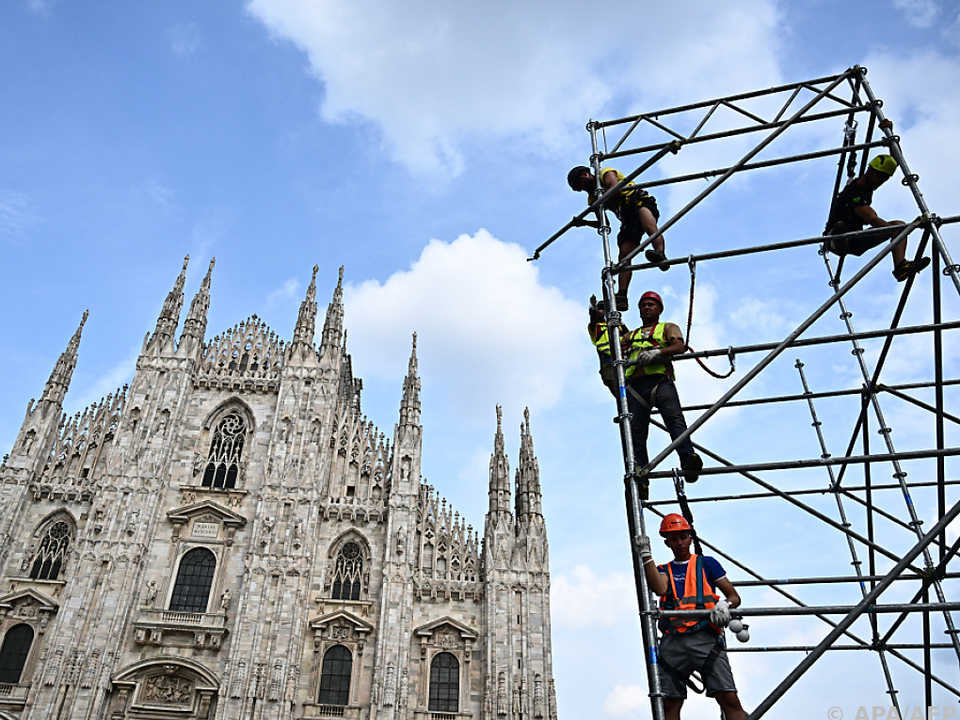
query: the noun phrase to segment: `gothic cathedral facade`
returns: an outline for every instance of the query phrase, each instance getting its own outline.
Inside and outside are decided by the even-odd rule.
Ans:
[[[528,413],[522,423],[518,469],[511,485],[499,410],[489,475],[489,506],[482,538],[421,479],[420,383],[415,339],[392,440],[360,414],[362,381],[354,377],[343,330],[342,269],[316,345],[316,267],[291,340],[285,343],[255,315],[213,339],[205,339],[212,261],[177,336],[184,295],[186,260],[152,333],[147,334],[131,384],[70,418],[61,411],[78,353],[83,321],[57,363],[39,401],[31,400],[16,443],[0,468],[0,719],[45,720],[345,718],[363,720],[557,720],[551,653],[548,547]]]

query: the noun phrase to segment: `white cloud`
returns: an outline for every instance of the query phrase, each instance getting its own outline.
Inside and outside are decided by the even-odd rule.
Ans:
[[[632,718],[639,712],[649,708],[650,702],[647,691],[643,688],[635,685],[616,685],[605,698],[603,708],[604,712],[607,716]]]
[[[492,403],[504,404],[506,417],[514,417],[526,405],[533,409],[551,407],[560,397],[573,373],[581,371],[592,350],[584,340],[583,310],[578,303],[565,299],[559,290],[539,284],[537,267],[526,261],[526,251],[518,245],[503,243],[482,229],[473,236],[463,235],[450,244],[432,239],[409,271],[395,273],[382,284],[374,280],[345,287],[345,300],[350,329],[350,351],[363,365],[358,374],[372,378],[392,379],[405,370],[413,331],[418,333],[418,357],[422,376],[429,376],[431,388],[440,388],[444,399],[466,415],[481,413],[486,422]]]
[[[636,593],[632,575],[625,572],[614,572],[604,578],[598,578],[590,567],[583,565],[576,565],[569,578],[563,574],[555,574],[552,581],[551,598],[551,610],[554,626],[573,628],[600,627],[610,627],[630,615],[636,613]]]
[[[901,11],[910,25],[922,29],[930,28],[933,24],[940,10],[937,3],[933,0],[894,0],[894,4],[895,8]]]
[[[16,191],[0,189],[0,239],[8,241],[16,241],[24,238],[27,228],[36,222],[35,211],[26,195]]]
[[[415,171],[461,170],[460,144],[472,137],[507,136],[522,138],[545,150],[555,149],[583,127],[584,119],[606,110],[617,114],[650,109],[681,96],[687,100],[778,82],[775,52],[778,42],[776,5],[770,0],[744,0],[733,7],[700,0],[655,4],[621,3],[599,9],[571,1],[515,3],[499,0],[466,3],[413,0],[401,4],[380,0],[340,4],[329,0],[251,0],[246,8],[272,31],[305,51],[325,90],[321,113],[328,122],[368,121],[377,129],[394,157]]]
[[[300,289],[300,283],[298,279],[294,278],[290,278],[284,282],[281,286],[269,293],[267,297],[267,308],[272,307],[279,303],[283,304],[298,297]]]
[[[187,22],[171,28],[166,33],[171,49],[176,55],[183,56],[191,55],[200,47],[201,41],[201,35],[199,27],[195,23]]]

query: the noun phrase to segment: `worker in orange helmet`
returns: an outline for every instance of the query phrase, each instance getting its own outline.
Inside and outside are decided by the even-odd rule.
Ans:
[[[716,699],[726,720],[746,720],[747,714],[740,703],[726,651],[722,630],[731,622],[730,610],[741,605],[741,599],[719,562],[714,557],[691,554],[692,527],[683,516],[674,513],[664,516],[659,532],[675,557],[672,561],[659,566],[653,561],[650,539],[642,535],[640,542],[640,554],[648,586],[660,599],[661,616],[659,625],[662,633],[658,657],[658,672],[664,696],[665,720],[679,720],[681,707],[686,698],[690,675],[696,671],[707,696]],[[709,618],[684,618],[664,616],[663,612],[678,609],[709,609]],[[717,590],[725,596],[720,600]]]
[[[623,352],[630,364],[626,369],[628,409],[633,416],[631,427],[635,464],[641,468],[648,464],[646,445],[652,408],[657,408],[671,438],[676,440],[687,428],[676,388],[671,358],[685,351],[685,345],[680,328],[675,323],[660,323],[660,316],[664,309],[663,299],[655,291],[647,291],[641,297],[639,304],[642,326],[627,334],[622,339]],[[689,437],[676,447],[687,482],[696,482],[703,465]]]

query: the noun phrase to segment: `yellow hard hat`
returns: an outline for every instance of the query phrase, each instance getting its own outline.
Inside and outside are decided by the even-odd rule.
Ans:
[[[898,163],[892,156],[884,154],[876,156],[869,164],[869,167],[887,176],[892,176],[898,167]]]

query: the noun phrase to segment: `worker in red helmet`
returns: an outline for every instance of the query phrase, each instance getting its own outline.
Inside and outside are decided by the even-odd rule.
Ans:
[[[662,297],[654,291],[647,291],[641,297],[639,304],[642,326],[623,335],[623,354],[631,364],[626,368],[628,409],[633,416],[631,424],[635,463],[640,469],[649,463],[646,445],[652,408],[657,408],[671,438],[676,440],[687,428],[676,388],[671,358],[685,351],[685,345],[680,328],[676,324],[659,322],[664,308]],[[703,465],[702,460],[695,450],[689,437],[676,448],[687,482],[696,482]]]
[[[679,720],[691,674],[697,673],[707,696],[717,700],[726,720],[745,720],[747,715],[740,702],[728,659],[722,630],[731,622],[730,610],[741,605],[741,599],[719,562],[714,557],[691,554],[693,534],[691,526],[683,516],[674,513],[665,516],[659,531],[675,559],[658,567],[653,560],[650,539],[643,535],[640,542],[640,555],[649,588],[659,596],[661,638],[657,665],[663,697],[666,720]],[[704,609],[711,611],[708,618],[678,618],[663,614],[669,610]]]
[[[657,222],[660,214],[654,197],[630,181],[606,205],[620,220],[621,226],[617,236],[620,260],[641,245],[644,232],[651,236],[658,232]],[[597,181],[590,168],[578,165],[568,173],[568,183],[573,191],[588,192],[588,205],[597,200]],[[662,235],[655,239],[645,255],[649,262],[656,264],[664,271],[668,270],[664,239]],[[618,310],[626,310],[629,306],[627,295],[632,272],[627,271],[619,273],[619,287],[616,296]],[[614,168],[602,168],[600,172],[602,192],[609,191],[626,177]],[[580,224],[598,227],[599,222],[582,220]]]
[[[832,252],[842,257],[851,254],[859,257],[869,250],[893,239],[902,230],[903,220],[883,220],[872,207],[873,192],[881,187],[898,170],[898,163],[891,155],[881,154],[872,159],[864,173],[847,184],[838,194],[832,203],[824,235],[831,236],[863,230],[866,224],[874,228],[890,227],[891,231],[865,237],[838,238],[827,240],[824,244],[824,250]],[[906,260],[907,242],[906,237],[891,250],[894,266],[893,275],[899,283],[924,269],[930,263],[930,259],[922,257],[914,261]],[[881,128],[892,128],[892,124],[888,119],[880,123]]]

